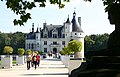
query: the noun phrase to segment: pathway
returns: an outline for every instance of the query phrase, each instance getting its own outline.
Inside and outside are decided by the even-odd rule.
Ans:
[[[14,66],[12,68],[6,69],[0,69],[0,77],[68,77],[68,68],[65,68],[65,64],[64,66],[63,63],[58,59],[44,59],[39,63],[41,63],[39,67],[35,70],[36,69],[32,67],[29,71],[28,69],[27,71],[26,64],[22,65]]]

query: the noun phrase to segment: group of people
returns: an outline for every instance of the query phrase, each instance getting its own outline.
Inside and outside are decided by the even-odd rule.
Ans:
[[[27,68],[28,70],[32,67],[34,66],[36,70],[37,66],[37,64],[39,68],[40,60],[40,54],[36,54],[34,53],[31,55],[27,55]]]

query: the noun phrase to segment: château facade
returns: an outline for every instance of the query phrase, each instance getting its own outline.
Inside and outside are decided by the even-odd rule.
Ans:
[[[84,53],[84,35],[85,37],[83,30],[81,28],[81,17],[78,17],[78,23],[76,20],[76,14],[74,10],[72,21],[70,23],[69,16],[68,17],[66,21],[66,22],[63,23],[63,25],[51,25],[53,24],[47,25],[46,21],[44,24],[43,22],[43,29],[39,28],[38,27],[36,31],[34,31],[34,22],[32,25],[32,31],[26,35],[26,40],[25,49],[28,50],[26,49],[30,49],[34,51],[38,50],[41,51],[42,51],[46,53],[50,52],[50,51],[54,53],[59,53],[66,45],[67,47],[68,42],[72,40],[78,40],[82,42],[83,49],[82,47],[83,55]]]

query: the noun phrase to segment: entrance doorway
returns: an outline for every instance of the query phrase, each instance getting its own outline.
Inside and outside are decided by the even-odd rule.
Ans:
[[[57,52],[57,48],[53,48],[53,54],[56,54]]]

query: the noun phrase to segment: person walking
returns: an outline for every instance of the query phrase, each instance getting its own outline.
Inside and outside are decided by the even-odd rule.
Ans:
[[[34,65],[36,70],[37,66],[38,59],[36,54],[34,54],[33,58],[32,56],[33,65],[33,67]]]
[[[30,68],[30,63],[32,58],[31,55],[27,55],[27,70],[31,69]]]
[[[39,68],[40,60],[40,54],[37,55],[38,62],[37,63],[37,64]]]

